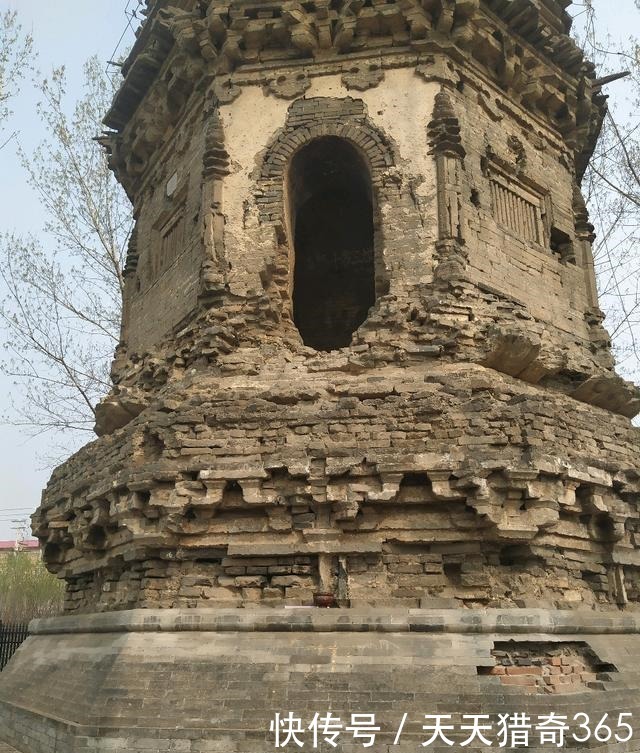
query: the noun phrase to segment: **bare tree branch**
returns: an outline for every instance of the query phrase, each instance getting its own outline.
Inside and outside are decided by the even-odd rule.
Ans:
[[[31,35],[23,33],[22,27],[18,21],[17,11],[6,11],[0,15],[0,130],[12,113],[9,104],[11,99],[17,95],[20,83],[31,64],[33,57],[33,40]],[[0,145],[0,150],[6,146],[12,139],[12,135]]]
[[[640,265],[637,252],[640,236],[640,121],[638,115],[638,104],[640,100],[640,66],[638,41],[632,37],[622,46],[611,41],[599,27],[596,9],[605,7],[605,0],[586,0],[584,11],[579,20],[582,24],[583,37],[580,41],[597,65],[601,76],[618,71],[621,56],[630,68],[631,77],[613,86],[607,115],[599,142],[583,182],[583,188],[597,236],[594,248],[594,257],[602,306],[607,315],[606,324],[612,336],[619,367],[626,376],[640,380]]]
[[[29,182],[40,199],[46,221],[43,235],[23,237],[8,233],[0,236],[0,276],[5,292],[0,312],[6,335],[3,371],[16,381],[18,397],[7,420],[29,429],[33,435],[47,431],[65,435],[92,430],[95,419],[95,406],[110,387],[109,370],[114,348],[118,341],[122,305],[124,256],[132,226],[131,207],[108,167],[106,156],[93,137],[101,132],[101,120],[113,96],[113,86],[97,59],[92,59],[85,65],[85,91],[70,117],[66,113],[66,82],[64,68],[57,69],[39,86],[43,98],[37,110],[50,137],[31,154],[18,150]]]

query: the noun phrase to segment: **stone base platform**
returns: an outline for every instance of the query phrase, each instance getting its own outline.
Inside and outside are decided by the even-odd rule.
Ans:
[[[528,750],[558,750],[557,741],[542,740],[544,718],[553,713],[566,717],[569,728],[561,750],[640,751],[640,616],[632,614],[535,610],[372,610],[303,608],[275,610],[145,610],[34,621],[29,637],[0,676],[0,738],[23,753],[131,752],[180,751],[191,753],[265,753],[276,750],[314,750],[313,730],[307,729],[316,714],[332,713],[338,733],[335,749],[320,735],[317,750],[404,752],[488,749],[478,738],[461,748],[472,732],[461,727],[473,722],[461,716],[491,715],[481,722],[494,750],[500,748],[499,714],[527,714],[530,719]],[[285,718],[290,712],[302,731],[296,734],[304,748],[291,741],[278,749],[270,725],[277,713]],[[378,730],[373,746],[364,747],[370,738],[354,736],[352,714],[374,714]],[[452,715],[441,722],[455,747],[440,740],[423,747],[434,732],[422,728],[435,723],[424,715]],[[572,736],[586,737],[584,714],[589,715],[592,734],[605,715],[597,737],[580,744]]]

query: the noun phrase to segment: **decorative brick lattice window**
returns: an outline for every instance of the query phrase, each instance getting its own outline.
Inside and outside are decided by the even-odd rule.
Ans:
[[[184,217],[184,212],[181,210],[168,222],[164,226],[160,232],[160,248],[155,271],[157,276],[167,269],[180,254],[183,248],[184,242],[184,230],[185,226]]]
[[[544,208],[544,198],[521,185],[499,174],[491,174],[490,182],[493,213],[497,222],[524,241],[545,245],[545,229],[543,220]]]

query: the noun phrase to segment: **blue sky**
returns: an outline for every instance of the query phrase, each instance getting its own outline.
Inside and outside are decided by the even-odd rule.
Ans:
[[[32,31],[39,56],[38,65],[44,75],[54,66],[65,65],[69,76],[70,104],[80,91],[83,62],[95,53],[106,63],[111,57],[127,26],[126,8],[137,6],[137,0],[25,0],[0,0],[0,13],[10,8],[18,11],[24,27]],[[14,537],[12,520],[18,508],[32,510],[37,507],[41,491],[51,471],[41,468],[42,462],[38,457],[47,453],[48,437],[31,438],[20,428],[0,424],[0,539]],[[37,199],[25,182],[22,170],[15,155],[15,150],[11,144],[0,152],[0,229],[22,232],[39,232],[44,221]],[[632,0],[592,0],[598,14],[600,34],[609,32],[615,47],[634,32],[639,33],[640,14]],[[26,84],[22,93],[13,103],[14,117],[5,129],[5,137],[14,130],[18,130],[21,144],[28,150],[39,142],[45,135],[34,115],[37,98],[32,87]],[[0,415],[7,409],[13,388],[12,383],[0,375]],[[583,4],[575,3],[570,10],[575,16],[585,8]],[[624,86],[611,91],[612,97],[624,96]],[[123,40],[124,46],[132,40],[130,31]]]
[[[82,65],[90,56],[96,55],[107,64],[129,23],[124,9],[138,6],[137,0],[109,0],[105,3],[89,0],[0,0],[0,11],[17,10],[24,28],[32,32],[38,54],[37,64],[43,77],[55,66],[66,65],[71,105],[82,84]],[[39,503],[40,493],[51,471],[43,468],[41,457],[47,454],[49,438],[45,436],[33,439],[22,429],[0,423],[0,539],[13,538],[17,508],[34,510]],[[12,142],[0,152],[0,229],[22,232],[39,232],[44,221],[37,199],[27,185]],[[33,86],[26,82],[20,95],[11,105],[15,115],[5,128],[0,143],[15,130],[19,131],[20,142],[27,151],[46,136],[35,116],[35,108],[38,98]],[[0,415],[7,410],[13,387],[12,382],[0,374]],[[130,29],[122,41],[122,45],[130,44],[132,36]]]

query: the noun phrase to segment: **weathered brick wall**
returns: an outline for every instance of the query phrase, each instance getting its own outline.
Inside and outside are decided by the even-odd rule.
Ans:
[[[561,694],[581,692],[591,687],[597,687],[598,677],[611,670],[613,665],[601,661],[585,642],[573,643],[569,641],[557,644],[512,641],[500,643],[495,641],[492,653],[496,660],[496,665],[492,667],[483,667],[479,669],[479,674],[499,677],[501,684],[519,686],[526,689],[529,693]]]
[[[200,223],[204,140],[203,117],[197,109],[183,117],[154,158],[138,197],[136,229],[136,261],[127,270],[126,300],[122,334],[124,344],[134,352],[148,350],[169,333],[179,322],[196,308],[203,257]],[[165,240],[172,232],[176,233],[173,240]]]
[[[311,603],[314,592],[328,587],[355,603],[417,605],[427,598],[450,598],[460,605],[525,604],[538,599],[550,605],[586,604],[605,608],[621,603],[637,604],[638,561],[636,552],[637,432],[626,419],[479,367],[404,367],[355,376],[333,376],[340,357],[322,356],[313,371],[308,361],[263,363],[257,376],[198,377],[178,391],[173,389],[125,428],[85,448],[55,473],[46,493],[47,504],[34,520],[35,530],[46,541],[45,558],[69,583],[68,609],[78,611],[158,605],[166,607],[229,602]],[[228,364],[233,372],[237,353],[230,353]],[[90,461],[94,469],[88,484],[86,468]],[[602,437],[601,426],[605,419],[610,432]]]
[[[293,243],[288,234],[285,188],[288,164],[294,149],[318,136],[336,133],[355,140],[371,165],[376,207],[378,292],[388,291],[420,308],[420,296],[429,295],[432,277],[436,211],[435,166],[429,151],[427,128],[439,84],[426,80],[412,68],[389,70],[373,89],[354,95],[336,75],[316,75],[304,97],[291,104],[255,86],[245,86],[234,101],[219,108],[225,143],[232,167],[221,183],[224,224],[224,250],[229,288],[234,295],[266,292],[285,321],[291,317]],[[589,363],[592,341],[585,314],[594,303],[588,300],[587,277],[591,272],[581,263],[569,263],[551,250],[551,227],[558,227],[575,241],[573,198],[574,180],[566,147],[553,132],[494,92],[490,106],[479,83],[468,76],[463,92],[453,94],[466,152],[462,184],[462,233],[468,248],[470,282],[490,285],[506,303],[513,299],[559,349],[574,350],[582,368],[592,372],[607,366],[607,360]],[[188,154],[175,154],[170,161],[158,155],[163,170],[153,172],[149,181],[157,187],[141,208],[138,239],[140,291],[131,286],[128,322],[123,337],[132,354],[149,346],[195,309],[200,269],[198,261],[200,174],[197,161],[202,157],[202,124],[198,118],[183,124],[192,140]],[[539,243],[529,243],[496,222],[488,175],[482,171],[488,154],[511,166],[515,177],[539,185],[545,228]],[[157,218],[166,210],[166,181],[179,166],[179,182],[189,175],[189,232],[181,261],[151,285],[149,266],[158,252]],[[513,315],[497,307],[474,324],[474,330],[495,319],[505,325],[514,324]],[[380,329],[376,310],[372,313],[379,335],[394,345],[394,334]],[[290,137],[290,146],[269,156],[275,144]],[[376,162],[379,150],[369,139],[383,139],[382,162]],[[275,239],[286,237],[283,246]]]
[[[375,714],[375,749],[415,753],[431,735],[421,727],[434,723],[425,714],[451,715],[449,737],[458,744],[471,735],[459,727],[472,721],[461,716],[487,714],[494,730],[484,732],[498,748],[498,714],[526,714],[531,725],[528,749],[542,752],[552,746],[539,744],[538,716],[553,714],[566,716],[569,729],[563,751],[585,750],[570,735],[584,736],[582,713],[588,715],[591,731],[603,718],[623,738],[629,731],[617,726],[620,711],[629,715],[635,738],[629,743],[591,741],[588,750],[626,753],[637,749],[640,680],[634,660],[638,650],[638,621],[592,614],[527,610],[463,613],[452,611],[250,610],[179,612],[161,615],[152,610],[38,625],[34,635],[3,674],[0,690],[0,735],[24,753],[77,753],[122,750],[144,752],[227,753],[250,750],[266,753],[275,749],[275,736],[268,730],[277,713],[293,715],[305,721],[299,738],[312,748],[312,732],[306,728],[316,714],[331,712],[342,724],[337,748],[352,753],[362,750],[362,741],[343,728],[351,725],[351,714]],[[574,692],[538,693],[539,682],[549,688],[565,689],[569,685]],[[563,667],[574,669],[586,661],[593,672],[563,672]],[[471,751],[487,750],[477,738],[464,748]],[[439,740],[428,748],[439,752],[452,749]],[[541,678],[575,678],[580,680],[553,684]],[[318,751],[335,750],[321,736]],[[406,719],[396,745],[395,738],[404,714]]]
[[[68,610],[79,612],[159,605],[167,608],[205,604],[308,604],[316,593],[331,591],[340,602],[416,605],[427,599],[452,599],[463,607],[525,604],[532,599],[606,609],[638,604],[637,432],[627,420],[640,408],[639,392],[617,377],[594,291],[590,224],[577,187],[605,109],[600,83],[567,34],[569,17],[525,2],[528,23],[520,27],[498,1],[420,8],[396,1],[351,10],[339,3],[327,9],[267,7],[185,3],[179,9],[155,4],[125,68],[126,81],[107,120],[116,129],[110,144],[113,166],[135,202],[137,228],[129,260],[123,340],[113,363],[114,390],[97,409],[98,440],[55,471],[34,521],[49,566],[69,583]],[[348,347],[323,353],[304,346],[291,318],[296,248],[292,232],[291,159],[304,145],[327,136],[348,141],[371,175],[376,301]]]
[[[443,85],[435,63],[417,68],[413,65],[382,72],[365,92],[349,90],[349,80],[324,66],[309,70],[306,95],[291,102],[251,80],[236,88],[230,102],[223,101],[201,121],[184,119],[194,143],[201,144],[203,122],[219,119],[218,144],[209,148],[226,155],[228,166],[213,187],[194,178],[203,149],[191,146],[189,161],[193,244],[146,294],[130,282],[123,344],[113,371],[118,385],[112,398],[144,405],[150,392],[206,359],[207,368],[221,369],[221,352],[243,346],[285,348],[293,353],[307,353],[291,318],[295,251],[290,233],[286,187],[291,156],[304,144],[328,134],[347,139],[357,147],[370,168],[374,195],[375,255],[377,303],[353,338],[354,353],[366,349],[368,365],[379,366],[401,359],[437,356],[446,360],[484,362],[496,368],[629,414],[635,410],[633,391],[614,376],[609,344],[594,297],[594,283],[587,242],[578,231],[581,208],[575,204],[576,178],[569,150],[556,132],[470,72],[447,71],[452,112],[459,122],[463,153],[459,173],[457,191],[460,243],[466,262],[453,279],[434,279],[434,270],[444,266],[435,249],[438,234],[439,180],[427,126],[433,116],[435,96]],[[495,175],[538,195],[538,242],[528,241],[522,231],[506,228],[490,186]],[[155,199],[142,205],[137,245],[139,277],[157,252],[149,243],[151,220],[155,218],[174,162],[162,162]],[[197,299],[208,284],[200,272],[207,253],[197,248],[209,210],[205,194],[214,193],[218,230],[214,242],[216,293]],[[606,381],[606,395],[590,386],[593,379]],[[238,357],[236,369],[254,369]],[[557,248],[557,232],[568,242]],[[203,207],[195,208],[200,192]]]
[[[575,176],[570,154],[564,141],[539,121],[495,91],[485,98],[474,85],[466,83],[464,91],[453,100],[460,117],[463,142],[466,150],[464,207],[470,231],[466,237],[469,248],[469,262],[472,280],[489,284],[506,296],[523,302],[530,314],[553,331],[557,329],[560,343],[566,331],[588,344],[590,336],[584,314],[596,301],[589,301],[583,260],[571,262],[551,250],[551,228],[556,227],[576,243],[573,191]],[[522,207],[509,206],[506,214],[514,214],[519,221],[511,228],[500,222],[495,195],[491,195],[492,176],[498,176],[513,187],[514,194],[507,190],[506,202],[513,205],[519,191],[535,194],[540,199],[543,218],[539,221],[541,236],[538,241],[529,241],[522,218]],[[471,200],[472,191],[477,197],[477,207]]]
[[[129,750],[225,753],[274,750],[266,727],[276,711],[375,713],[386,726],[403,703],[411,718],[407,741],[395,746],[392,731],[381,736],[383,750],[417,750],[424,713],[549,713],[548,691],[576,690],[554,698],[569,713],[640,713],[636,667],[640,587],[638,430],[628,420],[640,410],[639,390],[617,378],[595,291],[591,245],[594,233],[578,187],[606,111],[602,83],[571,39],[566,3],[492,0],[278,3],[156,0],[123,68],[125,81],[108,116],[111,164],[134,202],[137,224],[128,259],[123,336],[113,365],[114,388],[97,409],[97,439],[55,470],[33,522],[49,568],[67,581],[67,618],[38,625],[0,681],[0,736],[27,753]],[[320,137],[345,138],[371,171],[376,301],[348,347],[325,353],[304,346],[291,318],[296,247],[292,233],[290,164],[297,149]],[[634,747],[609,743],[590,748],[625,753]],[[350,609],[313,609],[322,600]],[[422,612],[419,607],[457,607],[447,612]]]

